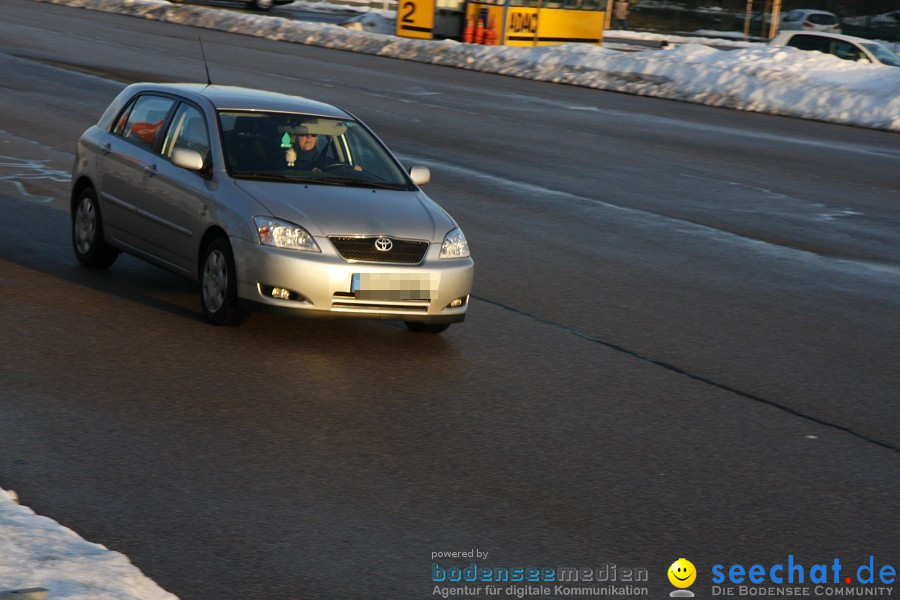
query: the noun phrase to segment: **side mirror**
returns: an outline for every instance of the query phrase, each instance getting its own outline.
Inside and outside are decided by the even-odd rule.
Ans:
[[[184,148],[177,148],[172,153],[171,157],[172,163],[176,166],[193,171],[201,171],[204,166],[204,160],[202,155],[195,150]]]
[[[430,172],[429,168],[421,166],[414,166],[410,168],[409,173],[412,180],[416,185],[422,186],[430,182]]]

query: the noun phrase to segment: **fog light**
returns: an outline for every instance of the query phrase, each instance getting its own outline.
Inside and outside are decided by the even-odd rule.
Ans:
[[[299,302],[303,302],[307,301],[304,297],[295,291],[286,288],[276,287],[259,283],[258,288],[260,295],[267,298]]]
[[[460,307],[464,305],[466,301],[466,297],[462,297],[460,298],[455,299],[448,305],[452,308],[456,308]]]

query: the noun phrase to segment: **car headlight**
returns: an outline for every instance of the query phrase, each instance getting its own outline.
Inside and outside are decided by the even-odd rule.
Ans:
[[[260,244],[308,252],[322,252],[313,238],[304,228],[292,223],[269,217],[254,217]]]
[[[464,258],[469,257],[470,254],[466,238],[460,229],[456,228],[448,233],[445,237],[441,248],[440,259]]]

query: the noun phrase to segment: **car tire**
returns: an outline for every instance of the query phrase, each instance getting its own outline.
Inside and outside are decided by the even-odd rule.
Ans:
[[[245,322],[249,316],[249,311],[238,307],[236,271],[233,255],[229,242],[223,236],[212,240],[205,249],[200,266],[200,297],[205,317],[211,324],[222,326],[237,326]]]
[[[73,250],[76,257],[82,265],[92,268],[108,268],[116,261],[119,251],[107,244],[104,237],[102,220],[100,210],[95,191],[90,186],[80,192],[72,211],[72,234]]]
[[[449,328],[450,324],[432,324],[406,321],[405,324],[408,329],[413,332],[418,333],[439,334],[444,332]]]
[[[274,4],[274,0],[253,0],[247,3],[250,7],[260,11],[267,11],[271,9]]]

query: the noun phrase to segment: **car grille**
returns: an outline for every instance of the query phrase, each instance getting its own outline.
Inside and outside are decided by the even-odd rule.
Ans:
[[[370,314],[384,313],[400,315],[407,314],[427,314],[430,302],[425,300],[384,301],[356,299],[349,295],[343,294],[335,294],[332,298],[331,310],[335,312],[346,312]]]
[[[412,264],[419,264],[423,259],[430,243],[423,241],[403,240],[376,236],[364,237],[351,237],[335,236],[330,238],[335,247],[342,257],[347,260],[366,262]],[[376,242],[380,239],[390,239],[392,246],[390,250],[382,251],[376,249]]]

